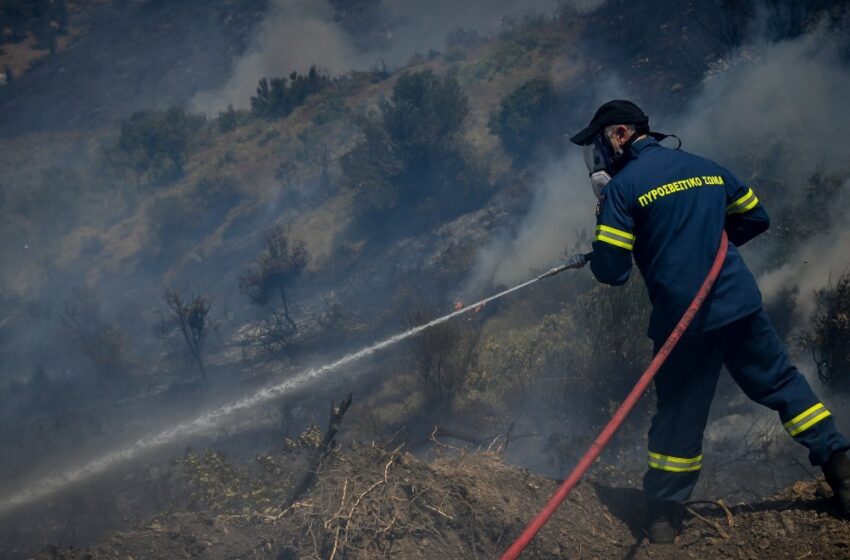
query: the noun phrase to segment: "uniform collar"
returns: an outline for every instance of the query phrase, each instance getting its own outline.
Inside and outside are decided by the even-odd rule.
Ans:
[[[651,146],[658,145],[658,141],[650,136],[648,136],[645,138],[637,141],[632,144],[629,148],[633,153],[634,157],[638,157],[638,156],[642,151]]]

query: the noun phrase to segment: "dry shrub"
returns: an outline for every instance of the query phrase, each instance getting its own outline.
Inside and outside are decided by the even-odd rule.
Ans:
[[[634,274],[625,287],[598,286],[578,298],[573,316],[573,332],[564,334],[565,349],[561,355],[565,372],[571,373],[576,382],[589,388],[593,395],[604,401],[618,400],[626,395],[622,389],[632,386],[652,358],[652,345],[646,334],[651,309],[642,280],[638,274]]]
[[[590,403],[595,412],[588,419],[596,423],[607,417],[608,411],[625,396],[625,388],[632,385],[651,358],[652,345],[646,335],[650,309],[641,278],[637,274],[623,287],[596,286],[564,305],[558,312],[547,315],[538,324],[519,326],[511,323],[511,317],[500,317],[488,325],[482,338],[481,349],[471,381],[478,396],[494,403],[504,400],[525,399],[532,395],[538,397],[540,404],[552,410],[561,410],[569,403]]]
[[[256,518],[265,521],[278,521],[288,509],[284,505],[290,501],[296,481],[311,463],[311,457],[322,444],[323,433],[316,425],[309,425],[297,439],[286,439],[282,450],[257,455],[252,464],[239,466],[230,461],[224,453],[207,449],[200,453],[188,452],[178,462],[191,488],[190,501],[191,508],[214,513]]]
[[[298,328],[292,317],[288,292],[291,286],[308,264],[309,256],[304,241],[293,239],[288,228],[277,224],[267,231],[264,240],[264,250],[240,277],[240,291],[249,297],[252,302],[258,305],[266,305],[277,295],[280,299],[282,316],[293,330],[297,332]]]
[[[818,292],[817,297],[818,308],[813,320],[812,329],[806,341],[811,350],[817,366],[819,378],[825,385],[838,392],[850,392],[850,268],[841,275],[836,283]]]
[[[468,322],[449,321],[434,326],[410,339],[407,344],[408,354],[421,390],[430,405],[436,408],[439,413],[447,412],[465,384],[472,364],[481,330]],[[418,307],[409,312],[408,319],[408,327],[412,328],[429,322],[437,317],[437,313],[433,307]]]
[[[389,557],[411,558],[417,557],[463,558],[488,557],[497,551],[491,546],[503,530],[498,522],[489,525],[485,510],[470,493],[464,479],[446,471],[465,459],[452,459],[446,465],[422,463],[408,454],[371,447],[337,455],[319,477],[318,483],[307,499],[293,506],[293,517],[289,520],[297,525],[287,532],[291,539],[287,545],[289,553],[300,559],[332,560]],[[466,459],[475,463],[470,472],[480,472],[487,459],[477,456]]]
[[[208,317],[212,304],[212,300],[210,296],[190,294],[188,297],[179,293],[174,287],[163,290],[163,298],[171,313],[171,322],[181,333],[187,349],[197,366],[204,384],[208,382],[208,378],[204,362],[204,350],[212,325]]]
[[[96,377],[102,381],[113,382],[130,367],[128,351],[128,340],[120,329],[103,318],[101,311],[101,299],[92,289],[75,287],[72,293],[72,297],[64,303],[63,309],[59,316],[68,337],[72,342],[76,350],[88,360]]]

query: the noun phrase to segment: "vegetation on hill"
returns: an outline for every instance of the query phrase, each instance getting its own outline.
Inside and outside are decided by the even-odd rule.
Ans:
[[[354,191],[356,204],[362,220],[401,223],[420,222],[426,217],[426,224],[449,219],[470,208],[470,204],[480,203],[482,190],[486,182],[485,171],[478,166],[463,135],[469,110],[469,102],[453,72],[441,77],[427,69],[402,74],[396,82],[390,100],[380,106],[379,112],[362,119],[363,139],[341,161],[346,186]]]
[[[250,99],[251,110],[254,115],[267,119],[276,119],[285,117],[298,107],[304,104],[308,96],[320,91],[333,82],[329,77],[319,72],[316,67],[312,66],[306,75],[301,75],[293,71],[288,78],[283,77],[268,79],[263,77],[258,84],[256,95]]]
[[[166,110],[151,110],[137,111],[121,123],[120,134],[117,143],[117,152],[120,162],[136,172],[142,184],[156,185],[179,178],[183,173],[185,163],[191,152],[197,146],[201,132],[207,125],[206,119],[202,116],[192,114],[178,107],[173,107]]]
[[[566,142],[563,124],[566,119],[566,109],[562,94],[558,93],[550,79],[537,77],[525,82],[502,99],[498,110],[491,114],[488,126],[489,130],[500,138],[507,152],[514,156],[514,162],[519,166],[525,165],[542,147],[548,154],[558,154],[562,152]]]
[[[811,350],[820,380],[828,387],[845,394],[850,393],[850,271],[844,271],[833,285],[819,291],[817,295],[817,311],[813,319],[812,329],[808,337],[807,344]]]
[[[181,415],[202,388],[207,403],[298,375],[298,364],[315,366],[451,311],[477,259],[495,240],[512,237],[550,168],[565,153],[565,133],[585,122],[599,94],[593,80],[612,67],[629,87],[670,111],[692,98],[710,64],[721,66],[737,39],[708,31],[721,16],[741,32],[753,23],[750,4],[698,3],[647,14],[647,29],[664,29],[649,42],[628,33],[630,52],[617,51],[634,4],[610,0],[593,13],[581,14],[564,3],[553,16],[531,14],[507,20],[495,34],[458,29],[450,34],[445,54],[416,55],[406,67],[330,76],[318,70],[261,79],[247,109],[228,108],[210,119],[181,107],[142,108],[93,132],[42,133],[2,140],[0,210],[10,280],[0,287],[0,372],[11,403],[0,408],[0,473],[12,480],[50,453],[84,455],[88,441],[119,441],[158,425],[145,411],[165,411],[163,419]],[[216,445],[238,450],[231,464],[220,452],[190,453],[181,464],[195,490],[189,505],[204,512],[163,518],[159,527],[178,526],[180,518],[205,537],[221,527],[248,531],[262,543],[236,549],[284,557],[350,557],[433,550],[492,556],[519,527],[515,512],[531,510],[542,497],[519,473],[486,456],[428,465],[395,451],[449,449],[437,434],[476,446],[504,445],[538,467],[562,474],[591,432],[602,423],[652,354],[644,333],[649,308],[637,274],[623,289],[595,286],[586,269],[539,285],[429,330],[369,362],[336,373],[221,430]],[[814,172],[804,192],[767,172],[786,153],[777,147],[758,160],[747,144],[740,155],[766,203],[776,203],[780,226],[758,241],[754,261],[761,271],[789,262],[789,255],[842,219],[835,210],[847,195],[846,171]],[[342,439],[356,452],[335,454],[310,499],[288,509],[280,504],[296,468],[278,456],[247,463],[256,439],[295,438],[323,407],[329,391],[352,384],[349,373],[363,376]],[[847,274],[820,295],[808,342],[826,386],[842,393],[848,386]],[[91,491],[85,506],[61,505],[43,522],[61,540],[75,539],[65,519],[91,522],[91,534],[99,534],[139,510],[121,494]],[[383,45],[387,21],[374,18],[382,3],[371,0],[331,0],[330,5],[346,33],[363,45]],[[540,558],[586,545],[602,555],[632,546],[626,525],[614,523],[615,545],[558,531],[547,534]],[[121,552],[137,556],[149,536],[168,554],[204,552],[184,533],[165,544],[158,528],[119,537]],[[635,466],[652,400],[646,398],[627,429],[633,436],[613,448]],[[153,487],[174,479],[173,464],[142,477]],[[783,336],[793,327],[793,302],[776,310]],[[116,515],[90,520],[98,499],[115,501]],[[813,26],[817,16],[801,11],[787,37]],[[580,493],[577,501],[605,519],[594,493]],[[27,540],[14,529],[1,526],[0,542]],[[754,440],[774,442],[776,435],[753,424]],[[788,200],[800,201],[820,218],[806,219]],[[264,533],[265,523],[285,531],[286,543]],[[480,509],[496,512],[497,522],[476,521]],[[841,6],[826,3],[830,24]],[[758,454],[740,452],[742,465]],[[479,480],[483,470],[492,469],[493,479]]]

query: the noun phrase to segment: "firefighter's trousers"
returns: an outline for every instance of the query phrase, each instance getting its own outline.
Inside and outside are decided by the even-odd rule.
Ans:
[[[655,378],[657,409],[649,432],[648,469],[644,479],[644,492],[649,500],[682,502],[689,498],[697,481],[702,465],[702,446],[703,434],[721,368],[725,364],[734,379],[749,398],[778,412],[781,422],[791,437],[809,449],[809,459],[813,465],[823,464],[836,451],[850,448],[850,442],[837,431],[830,413],[815,394],[804,377],[791,362],[782,343],[764,312],[760,311],[713,331],[683,337]],[[656,352],[660,349],[661,341],[656,343]]]

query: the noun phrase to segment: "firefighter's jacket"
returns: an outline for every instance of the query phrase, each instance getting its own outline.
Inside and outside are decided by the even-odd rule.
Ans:
[[[719,246],[721,231],[725,228],[730,241],[727,257],[713,289],[687,332],[691,334],[711,331],[761,309],[761,295],[754,279],[736,248],[769,228],[769,218],[752,188],[743,184],[726,169],[712,161],[683,151],[666,148],[650,137],[634,143],[630,148],[630,160],[605,188],[597,210],[597,221],[591,268],[598,281],[614,285],[625,284],[631,270],[633,257],[645,281],[653,308],[649,328],[649,336],[657,341],[667,337],[688,307],[709,271]]]

